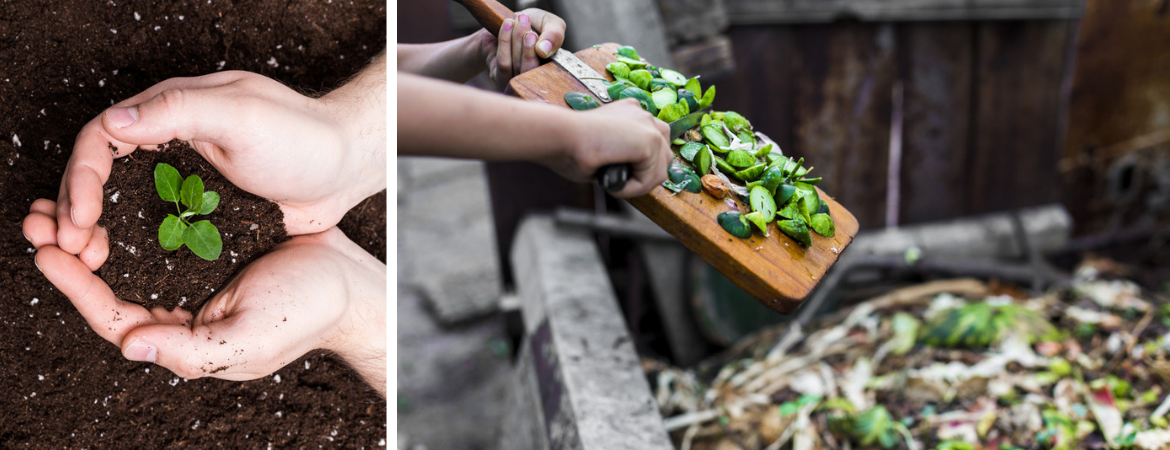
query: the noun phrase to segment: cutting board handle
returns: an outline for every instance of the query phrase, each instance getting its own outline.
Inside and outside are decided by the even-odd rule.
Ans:
[[[483,27],[497,37],[504,20],[514,17],[515,13],[497,1],[493,0],[454,0],[469,10],[469,11]]]

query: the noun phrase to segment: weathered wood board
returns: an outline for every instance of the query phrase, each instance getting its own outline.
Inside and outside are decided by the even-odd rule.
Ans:
[[[813,233],[813,246],[805,248],[780,232],[773,223],[768,225],[769,237],[754,235],[748,239],[739,239],[731,236],[718,225],[715,216],[730,209],[730,205],[707,194],[682,192],[675,195],[659,185],[647,195],[631,199],[631,204],[763,304],[778,312],[788,313],[796,309],[858,232],[859,224],[852,214],[824,192],[818,192],[828,205],[836,227],[834,238],[824,238]],[[587,92],[584,86],[554,64],[548,64],[512,79],[509,92],[524,99],[567,107],[562,97],[569,91]],[[577,52],[578,57],[604,75],[604,66],[615,60],[616,44],[606,44]],[[748,205],[729,199],[742,211],[750,210]],[[715,107],[720,110],[717,96]]]

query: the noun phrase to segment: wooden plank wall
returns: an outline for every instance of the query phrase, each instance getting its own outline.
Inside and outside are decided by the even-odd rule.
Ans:
[[[823,188],[853,212],[864,228],[885,226],[893,91],[898,84],[903,86],[902,158],[897,218],[900,224],[938,220],[1050,203],[1059,199],[1057,167],[1063,119],[1062,86],[1066,81],[1075,21],[1047,21],[943,22],[872,22],[840,21],[829,24],[733,26],[728,31],[734,49],[736,72],[713,81],[720,87],[716,108],[739,111],[780,144],[787,154],[805,157],[826,180]]]

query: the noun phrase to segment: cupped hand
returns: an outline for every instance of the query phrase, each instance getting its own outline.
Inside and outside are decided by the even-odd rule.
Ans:
[[[666,179],[668,167],[673,157],[669,141],[669,125],[646,112],[635,99],[622,99],[591,110],[573,113],[577,124],[569,149],[553,159],[542,162],[568,179],[580,182],[592,181],[600,168],[612,164],[629,163],[633,171],[631,177],[620,191],[613,193],[616,197],[627,198],[639,196],[647,193]]]
[[[56,207],[51,200],[36,200],[23,224],[23,231],[37,250],[35,257],[38,268],[74,305],[98,335],[120,347],[124,356],[130,360],[154,362],[187,379],[210,377],[232,380],[249,380],[269,375],[312,349],[323,348],[337,352],[378,388],[377,367],[362,371],[361,364],[376,364],[380,356],[384,373],[385,349],[386,267],[344,236],[336,227],[317,234],[294,237],[244,268],[233,280],[194,315],[177,307],[173,312],[160,307],[148,310],[138,304],[118,299],[103,280],[91,272],[105,260],[105,233],[100,227],[79,257],[62,250],[56,241]]]
[[[131,154],[138,148],[152,149],[175,138],[186,141],[231,182],[245,190],[280,204],[287,230],[292,235],[320,232],[336,224],[346,211],[366,197],[384,189],[385,131],[381,132],[381,155],[377,154],[377,123],[385,118],[359,118],[377,98],[358,100],[332,97],[310,98],[298,93],[276,81],[254,73],[233,71],[197,77],[168,79],[127,100],[118,103],[87,124],[78,135],[60,187],[56,213],[59,228],[57,242],[61,249],[77,255],[92,238],[102,209],[103,184],[109,179],[113,159]]]
[[[539,58],[549,58],[561,47],[564,41],[566,25],[563,19],[549,12],[534,8],[519,11],[515,18],[505,19],[498,33],[498,39],[485,29],[478,32],[472,40],[478,43],[481,55],[485,59],[490,78],[496,83],[498,89],[503,90],[514,76],[540,66]]]

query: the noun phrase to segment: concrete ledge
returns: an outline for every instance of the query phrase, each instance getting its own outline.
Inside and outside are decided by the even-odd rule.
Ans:
[[[586,231],[557,228],[549,217],[530,217],[520,226],[512,255],[526,330],[512,392],[507,396],[514,409],[504,421],[502,443],[533,448],[575,449],[673,449],[642,371],[595,243]],[[538,426],[528,426],[533,422],[543,422]]]

